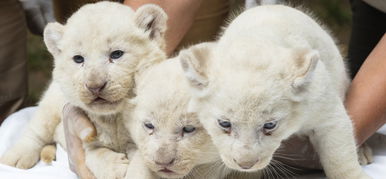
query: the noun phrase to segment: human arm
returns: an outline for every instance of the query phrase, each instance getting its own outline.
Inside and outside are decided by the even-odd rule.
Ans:
[[[386,121],[386,34],[384,34],[382,38],[367,58],[354,78],[348,91],[345,103],[346,108],[354,124],[357,143],[360,145],[380,128]]]
[[[92,141],[96,135],[96,130],[92,123],[89,120],[84,112],[80,109],[67,103],[63,109],[63,116],[64,130],[66,138],[67,149],[69,160],[71,170],[78,174],[79,177],[83,179],[94,179],[95,177],[88,168],[85,163],[85,157],[84,150],[82,146],[82,142]]]
[[[174,51],[184,36],[190,28],[194,21],[196,13],[200,6],[202,0],[177,0],[179,1],[173,0],[125,0],[123,3],[135,9],[136,9],[142,5],[150,3],[158,5],[163,8],[167,15],[168,15],[168,19],[166,35],[166,51],[168,55],[171,55]]]

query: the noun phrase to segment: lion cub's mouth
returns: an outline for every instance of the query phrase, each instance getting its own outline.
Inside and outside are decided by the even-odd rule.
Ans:
[[[174,172],[173,171],[168,169],[169,168],[165,168],[158,171],[161,172],[171,174],[176,173]]]
[[[103,98],[99,97],[95,98],[92,102],[92,103],[97,104],[103,104],[110,103],[110,102]]]
[[[170,170],[170,169],[165,167],[165,168],[158,170],[158,172],[157,173],[163,177],[168,178],[184,178],[182,177],[186,175],[186,174],[173,171],[174,170]]]
[[[120,100],[116,101],[109,101],[101,97],[97,97],[89,104],[102,105],[113,105],[119,103]]]

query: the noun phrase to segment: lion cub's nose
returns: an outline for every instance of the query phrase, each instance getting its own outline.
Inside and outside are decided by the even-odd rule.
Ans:
[[[165,161],[158,160],[160,161],[155,161],[156,164],[162,166],[168,166],[173,164],[175,160],[175,158],[174,158],[170,160],[163,160]]]
[[[234,159],[233,159],[235,163],[236,163],[243,169],[249,169],[253,167],[259,160],[251,161],[246,161],[240,162]]]
[[[102,83],[86,84],[87,89],[93,94],[95,95],[99,95],[99,94],[106,86],[107,82],[104,82]]]

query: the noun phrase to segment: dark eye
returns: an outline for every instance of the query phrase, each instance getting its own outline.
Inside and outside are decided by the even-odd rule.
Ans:
[[[124,53],[124,52],[120,50],[116,50],[112,52],[111,51],[110,58],[113,59],[117,59],[121,57]]]
[[[84,61],[84,57],[80,55],[75,55],[73,58],[74,62],[77,63],[83,63]]]
[[[190,125],[183,127],[183,132],[186,133],[191,133],[195,131],[197,129],[193,126]]]
[[[221,128],[227,133],[230,133],[231,129],[231,122],[223,120],[218,120],[218,123]]]
[[[148,123],[144,123],[144,126],[148,129],[153,130],[154,129],[154,125],[150,123],[146,122]]]
[[[277,121],[271,121],[273,122],[268,122],[263,125],[263,129],[262,130],[264,134],[268,136],[269,135],[271,135],[273,131],[277,128]]]
[[[230,128],[231,127],[231,123],[228,121],[226,121],[218,120],[219,125],[224,128]]]
[[[275,122],[269,122],[264,124],[263,128],[266,130],[271,130],[275,129],[277,125],[277,121],[273,121]]]

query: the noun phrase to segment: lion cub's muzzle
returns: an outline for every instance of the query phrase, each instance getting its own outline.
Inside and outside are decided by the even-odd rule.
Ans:
[[[89,94],[87,95],[90,98],[89,105],[95,106],[95,105],[99,106],[100,105],[114,105],[120,102],[121,100],[112,99],[111,97],[112,97],[111,93],[115,92],[114,91],[108,88],[108,82],[106,81],[98,81],[100,82],[87,83],[85,84],[85,88],[87,89]]]
[[[107,84],[107,82],[103,82],[99,83],[87,84],[85,85],[88,90],[95,96],[100,96],[100,94],[102,91],[103,90],[104,90]]]

